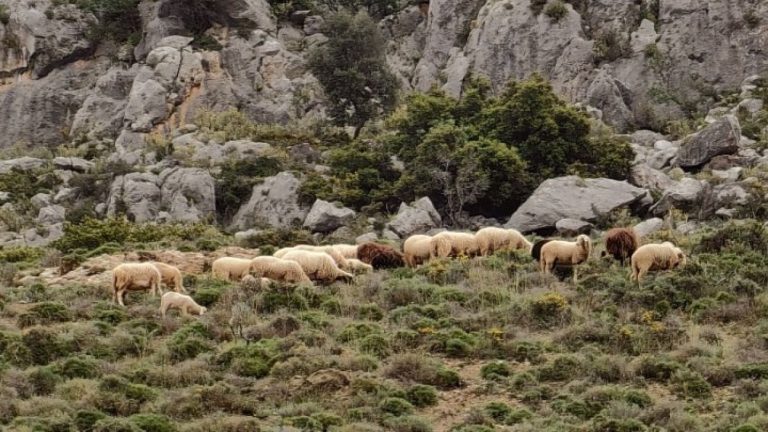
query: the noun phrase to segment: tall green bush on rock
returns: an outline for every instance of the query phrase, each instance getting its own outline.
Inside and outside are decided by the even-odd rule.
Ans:
[[[337,125],[355,127],[355,138],[367,122],[381,113],[389,112],[395,106],[398,83],[396,78],[388,68],[385,57],[385,42],[375,22],[364,11],[352,16],[347,12],[340,12],[329,17],[325,25],[324,34],[329,38],[327,42],[310,53],[308,63],[312,72],[324,88],[330,102],[329,113]]]

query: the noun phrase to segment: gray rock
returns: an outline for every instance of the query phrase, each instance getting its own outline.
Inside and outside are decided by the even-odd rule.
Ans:
[[[42,159],[34,158],[25,156],[20,158],[0,161],[0,174],[7,174],[13,171],[18,171],[27,172],[42,167],[46,162]]]
[[[722,119],[726,115],[730,113],[729,109],[725,107],[716,107],[711,109],[710,109],[705,117],[705,122],[708,124],[712,124]]]
[[[303,143],[295,145],[288,148],[289,153],[292,159],[301,162],[310,164],[319,162],[321,160],[321,156],[320,152],[315,149],[311,144],[307,143]]]
[[[135,81],[130,93],[128,102],[125,112],[125,119],[130,125],[131,130],[135,132],[149,132],[154,125],[166,118],[168,111],[166,100],[166,89],[159,83],[151,78],[141,82]]]
[[[749,196],[742,186],[734,183],[728,183],[726,184],[717,185],[712,188],[712,193],[715,207],[729,207],[746,204],[748,200]]]
[[[49,205],[51,206],[44,207],[39,210],[36,220],[37,223],[43,225],[51,225],[64,222],[66,210],[63,206],[59,205]]]
[[[693,135],[686,138],[677,153],[676,162],[681,167],[686,168],[697,167],[707,162],[717,155],[732,154],[737,152],[739,148],[739,140],[741,135],[741,131],[738,120],[735,116],[727,115],[721,119]]]
[[[260,227],[287,228],[298,226],[302,224],[308,212],[307,208],[299,204],[298,189],[301,183],[292,173],[282,172],[274,176],[266,178],[262,184],[254,186],[252,194],[248,202],[242,206],[234,217],[230,225],[231,229],[244,230],[255,226]]]
[[[763,100],[754,98],[750,98],[742,100],[732,111],[732,115],[733,114],[737,115],[741,113],[745,113],[753,116],[762,110],[764,105]]]
[[[95,165],[94,163],[81,158],[73,157],[57,157],[53,159],[53,165],[57,168],[64,170],[74,171],[78,172],[83,173],[87,172],[92,169]]]
[[[384,229],[382,232],[382,238],[386,240],[393,241],[397,241],[401,239],[401,236],[400,236],[395,232],[389,229]]]
[[[303,23],[303,29],[304,33],[308,36],[316,34],[321,32],[323,28],[324,24],[324,19],[319,15],[313,15],[306,17]]]
[[[662,139],[657,141],[653,144],[653,148],[656,150],[666,150],[672,148],[678,148],[677,144]]]
[[[719,208],[719,209],[715,211],[715,216],[717,216],[726,219],[730,219],[736,216],[737,214],[737,210],[732,208]]]
[[[681,234],[686,235],[692,234],[697,231],[701,228],[701,224],[695,221],[687,221],[676,225],[675,230]]]
[[[222,153],[225,158],[231,156],[233,156],[239,159],[244,159],[262,157],[274,154],[273,147],[269,144],[261,142],[254,142],[247,140],[239,140],[237,141],[230,141],[225,143],[222,148]]]
[[[674,182],[671,178],[662,171],[654,169],[647,165],[643,164],[639,164],[632,167],[629,180],[633,185],[655,192],[661,192],[671,186]]]
[[[647,130],[637,130],[630,135],[631,142],[639,144],[646,147],[653,147],[657,141],[662,141],[665,139],[664,135],[658,133],[653,131]]]
[[[439,226],[440,222],[439,216],[431,202],[426,196],[409,205],[401,203],[398,213],[386,226],[400,237],[404,238],[416,233],[420,233]]]
[[[573,219],[561,219],[554,224],[556,228],[559,233],[566,236],[574,236],[580,234],[588,234],[591,230],[593,228],[593,224],[581,220]]]
[[[743,169],[742,167],[733,167],[726,170],[712,170],[711,172],[714,177],[725,181],[726,182],[733,182],[737,181],[740,177]]]
[[[706,217],[712,209],[708,206],[711,192],[711,188],[707,182],[697,180],[690,178],[683,178],[683,179],[666,189],[660,199],[649,211],[656,216],[662,216],[667,213],[670,209],[674,208],[682,210],[688,213],[692,216],[700,218]]]
[[[639,237],[646,237],[659,231],[663,228],[664,223],[663,219],[656,217],[641,222],[634,226],[633,229],[638,236]]]
[[[323,200],[317,199],[311,208],[304,221],[303,226],[313,232],[328,233],[346,225],[352,221],[355,216],[355,212],[348,208],[334,205],[334,204]]]
[[[647,160],[647,164],[654,169],[661,169],[669,165],[673,158],[675,158],[678,154],[678,148],[673,147],[658,151],[649,156]]]
[[[170,214],[170,221],[181,222],[199,222],[215,219],[215,184],[214,180],[208,171],[198,168],[170,168],[161,172],[159,176],[159,183],[161,190],[161,206]]]
[[[59,204],[65,203],[69,203],[73,201],[77,198],[78,194],[78,190],[75,188],[70,188],[64,187],[59,190],[53,198],[53,202]]]
[[[64,236],[63,227],[63,223],[56,223],[40,228],[34,228],[26,230],[23,234],[23,241],[26,246],[41,247],[46,246],[52,242],[59,239]]]
[[[626,182],[602,178],[594,179],[582,179],[576,176],[568,176],[546,180],[539,186],[524,204],[520,206],[504,226],[517,229],[523,232],[529,232],[541,229],[554,227],[557,221],[568,218],[589,221],[594,221],[599,217],[608,213],[615,209],[632,205],[638,202],[649,193],[644,189],[638,188]]]
[[[7,202],[11,200],[11,195],[9,192],[1,191],[0,192],[0,203],[4,203]]]
[[[447,231],[449,231],[445,228],[434,228],[429,230],[425,233],[425,234],[429,236],[433,236],[439,233]]]
[[[113,217],[121,213],[125,213],[128,219],[138,223],[154,221],[160,209],[161,190],[158,186],[158,176],[148,173],[130,173],[126,175],[117,177],[112,183],[107,204],[107,215]]]
[[[137,66],[125,70],[122,66],[113,66],[103,75],[99,77],[93,90],[89,92],[82,105],[77,111],[72,122],[70,134],[74,136],[83,135],[91,137],[112,136],[117,135],[123,125],[125,109],[133,81],[139,69]]]
[[[378,239],[378,235],[374,232],[370,232],[359,236],[355,238],[355,242],[356,244],[360,244],[368,242],[376,242]]]
[[[34,208],[39,209],[46,207],[51,205],[51,195],[46,193],[36,193],[30,200],[30,201]]]

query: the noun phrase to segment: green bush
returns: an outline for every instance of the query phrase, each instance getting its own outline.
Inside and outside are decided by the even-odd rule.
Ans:
[[[708,398],[711,393],[711,385],[697,372],[682,369],[677,371],[672,377],[673,390],[678,394],[685,397],[702,398]]]
[[[80,356],[68,358],[61,363],[59,367],[60,374],[68,378],[97,378],[100,374],[100,370],[98,362],[93,358],[86,356]]]
[[[370,334],[360,340],[359,347],[361,352],[374,355],[380,358],[386,357],[389,353],[390,349],[389,341],[382,335],[378,334]]]
[[[6,5],[0,5],[0,21],[3,25],[7,25],[10,21],[10,14]]]
[[[142,432],[142,429],[127,419],[117,418],[110,418],[112,417],[99,420],[93,425],[93,432]]]
[[[544,10],[544,14],[550,18],[554,22],[558,22],[568,14],[568,10],[564,3],[560,0],[556,0],[549,4]]]
[[[500,423],[504,422],[513,411],[508,405],[502,402],[492,402],[484,406],[484,412],[492,419],[496,422]]]
[[[101,420],[106,418],[106,415],[98,411],[92,410],[81,410],[77,411],[74,417],[74,421],[75,425],[79,431],[86,432],[92,432],[94,429],[96,423]]]
[[[398,417],[412,413],[414,408],[409,402],[405,400],[400,398],[391,397],[383,400],[379,403],[379,408],[384,412]]]
[[[405,393],[406,399],[414,406],[419,408],[436,405],[438,401],[437,393],[434,387],[427,385],[417,384],[408,388]]]
[[[197,322],[185,326],[176,331],[169,339],[167,343],[168,348],[174,361],[181,361],[195,357],[199,354],[213,350],[213,344],[207,339],[210,335],[207,329],[201,323]]]
[[[177,429],[173,423],[171,422],[169,418],[163,415],[155,414],[138,414],[130,417],[129,420],[145,432],[175,432]]]
[[[482,378],[486,380],[491,380],[496,381],[501,380],[511,375],[511,371],[508,364],[503,361],[493,361],[495,362],[488,363],[482,366],[480,373]]]
[[[29,380],[34,390],[35,394],[40,395],[47,395],[53,392],[56,386],[63,379],[55,371],[52,367],[48,366],[43,367],[38,367],[29,373]]]
[[[10,263],[29,262],[35,261],[41,258],[44,254],[44,250],[36,247],[20,246],[13,246],[11,247],[0,247],[0,262]]]
[[[622,58],[629,57],[632,53],[629,36],[623,34],[616,30],[610,29],[599,32],[595,38],[595,42],[593,47],[594,61],[597,64],[604,62],[611,62]]]
[[[259,157],[257,158],[228,160],[220,166],[220,172],[216,177],[215,192],[217,213],[223,222],[229,221],[245,202],[249,201],[254,185],[259,183],[266,177],[272,176],[283,170],[282,163],[279,159],[272,157]]]
[[[47,325],[55,323],[70,321],[72,318],[71,313],[68,307],[61,303],[55,302],[44,302],[34,306],[27,312],[19,316],[17,321],[20,328],[24,328],[36,325]]]

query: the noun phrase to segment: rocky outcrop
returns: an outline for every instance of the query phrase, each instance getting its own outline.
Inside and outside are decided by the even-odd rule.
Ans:
[[[266,178],[263,183],[255,186],[248,202],[241,207],[234,217],[230,225],[230,229],[237,230],[244,230],[254,227],[288,228],[302,225],[307,215],[308,209],[299,203],[298,189],[301,183],[299,179],[290,172],[282,172],[274,176]]]
[[[705,164],[715,156],[736,153],[739,149],[739,143],[741,135],[741,130],[738,119],[734,116],[730,115],[726,115],[719,120],[693,135],[686,138],[677,152],[676,159],[676,164],[681,167],[686,168],[696,167]]]
[[[670,210],[674,208],[684,211],[694,217],[703,218],[711,214],[712,210],[710,201],[711,187],[707,182],[698,180],[691,178],[683,178],[683,179],[666,189],[660,199],[650,210],[651,214],[658,216],[663,216]]]
[[[44,159],[35,158],[24,156],[25,157],[0,161],[0,174],[7,174],[16,171],[26,172],[42,167],[45,163]]]
[[[664,221],[660,218],[651,218],[637,224],[633,228],[638,237],[645,237],[657,232],[663,228]]]
[[[207,170],[196,168],[171,168],[161,172],[158,179],[161,193],[161,208],[168,213],[168,219],[173,222],[195,222],[212,221],[216,219],[215,208],[215,181]]]
[[[323,200],[317,199],[311,208],[304,221],[303,226],[313,232],[328,233],[337,229],[351,222],[355,216],[355,212],[348,208],[334,205],[334,204]]]
[[[107,215],[113,217],[124,212],[128,219],[138,223],[154,221],[160,209],[161,190],[158,185],[158,176],[148,173],[132,173],[117,177],[112,183],[107,204]]]
[[[409,205],[405,203],[401,203],[397,214],[386,226],[400,238],[405,238],[416,233],[423,233],[433,228],[440,226],[441,222],[440,217],[429,198],[424,197]]]
[[[527,232],[555,227],[556,223],[562,219],[575,219],[591,222],[615,209],[636,204],[649,194],[646,190],[633,186],[626,182],[602,178],[594,179],[582,179],[576,176],[565,176],[544,181],[534,192],[530,198],[513,214],[505,226]]]

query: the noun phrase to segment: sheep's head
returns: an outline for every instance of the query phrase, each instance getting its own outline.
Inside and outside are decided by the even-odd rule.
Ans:
[[[678,259],[678,263],[677,266],[680,267],[685,266],[687,263],[687,258],[685,254],[681,249],[676,247],[675,250]]]
[[[207,312],[207,307],[202,306],[201,308],[200,306],[200,310],[199,315],[203,316],[202,315],[206,312]]]

